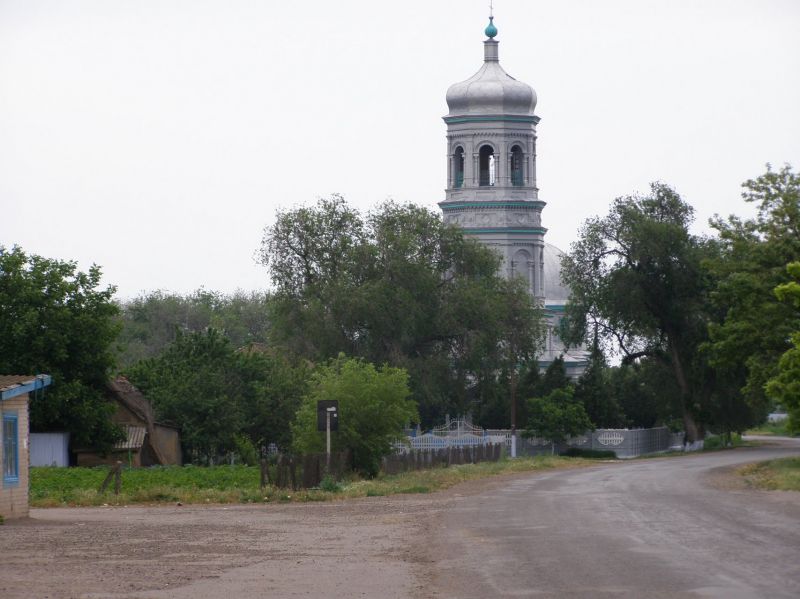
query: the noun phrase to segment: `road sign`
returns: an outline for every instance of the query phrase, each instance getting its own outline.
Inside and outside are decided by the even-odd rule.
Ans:
[[[330,414],[330,431],[338,431],[338,400],[319,400],[317,403],[317,421],[318,431],[323,432],[327,431],[328,414]]]

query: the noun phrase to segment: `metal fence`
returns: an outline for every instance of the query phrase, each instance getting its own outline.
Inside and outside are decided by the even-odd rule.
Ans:
[[[565,443],[552,444],[547,438],[523,438],[518,435],[517,454],[530,456],[554,453],[558,454],[570,448],[614,451],[618,458],[630,458],[648,454],[663,452],[682,447],[683,433],[673,433],[666,427],[645,429],[597,429],[580,436],[571,438]],[[507,429],[491,429],[486,432],[492,436],[504,438],[506,446],[510,449],[511,443],[511,431]]]
[[[518,429],[517,454],[531,456],[563,452],[570,448],[614,451],[618,458],[629,458],[681,448],[683,443],[683,433],[673,433],[666,427],[645,429],[598,429],[569,439],[564,443],[553,444],[548,438],[523,438]],[[502,444],[510,454],[511,442],[511,429],[483,429],[472,424],[468,418],[451,419],[447,417],[445,424],[424,433],[419,430],[407,430],[407,442],[395,446],[396,454],[401,454],[416,450],[440,450],[450,448],[463,448]]]

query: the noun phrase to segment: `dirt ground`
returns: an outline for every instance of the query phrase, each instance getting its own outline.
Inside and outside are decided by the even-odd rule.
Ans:
[[[8,522],[0,528],[0,599],[209,599],[325,597],[335,599],[364,597],[381,598],[486,597],[481,585],[465,586],[468,592],[453,595],[454,579],[464,584],[491,565],[501,580],[515,580],[543,560],[538,548],[547,528],[567,528],[595,513],[580,502],[574,515],[567,510],[569,502],[590,493],[620,493],[619,489],[640,489],[644,494],[642,514],[650,514],[653,498],[646,494],[660,483],[668,488],[660,495],[671,499],[688,473],[702,477],[708,490],[698,493],[699,485],[689,485],[700,499],[709,494],[711,506],[719,506],[722,500],[737,502],[735,514],[764,505],[764,494],[743,490],[732,466],[765,458],[753,450],[749,453],[731,452],[675,459],[603,464],[574,471],[556,471],[511,475],[464,483],[442,493],[369,498],[328,503],[246,505],[72,508],[32,510],[30,519]],[[528,539],[535,554],[522,569],[510,573],[496,564],[514,565],[528,548],[513,544]],[[560,561],[567,565],[566,581],[574,579],[574,544],[568,544]],[[769,495],[785,508],[795,510],[799,504],[794,494]],[[499,535],[510,555],[492,549],[492,535]],[[532,537],[529,530],[537,518],[546,520]],[[661,521],[642,518],[642,526],[654,526]],[[613,482],[634,476],[636,485]],[[603,500],[599,505],[614,508],[618,501]],[[545,577],[530,582],[529,589],[538,588]],[[538,508],[523,518],[523,511],[532,505]],[[764,530],[771,531],[774,521],[767,518]],[[584,596],[546,592],[543,596]],[[477,525],[485,518],[483,538]],[[738,543],[726,541],[719,546],[734,547]],[[593,524],[592,530],[602,530],[602,522]],[[698,524],[685,530],[706,530]],[[642,484],[645,476],[653,478],[652,483]],[[619,562],[632,559],[627,553]],[[583,490],[575,495],[575,484]]]
[[[7,522],[0,530],[0,597],[7,599],[136,598],[209,598],[379,597],[384,598],[429,597],[426,590],[426,535],[435,517],[455,499],[487,489],[494,481],[471,482],[444,493],[371,498],[329,503],[205,506],[172,506],[34,509],[29,519]]]

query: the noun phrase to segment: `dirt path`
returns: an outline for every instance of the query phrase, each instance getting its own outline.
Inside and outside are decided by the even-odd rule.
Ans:
[[[251,506],[87,508],[33,510],[30,520],[5,524],[0,531],[0,596],[7,599],[118,598],[166,598],[353,597],[426,597],[419,583],[419,558],[412,549],[434,504],[441,504],[441,496],[407,496],[332,503]]]

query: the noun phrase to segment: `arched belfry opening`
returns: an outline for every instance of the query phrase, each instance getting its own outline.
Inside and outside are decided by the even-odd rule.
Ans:
[[[496,163],[495,159],[494,150],[491,146],[487,144],[480,147],[479,154],[479,186],[491,186],[495,185],[496,178],[495,167]]]
[[[519,145],[514,145],[511,150],[510,156],[511,170],[511,180],[512,186],[522,186],[525,184],[524,179],[524,155],[522,149]]]
[[[454,161],[453,170],[453,188],[461,188],[464,184],[465,158],[464,149],[460,146],[455,149],[453,161]]]

